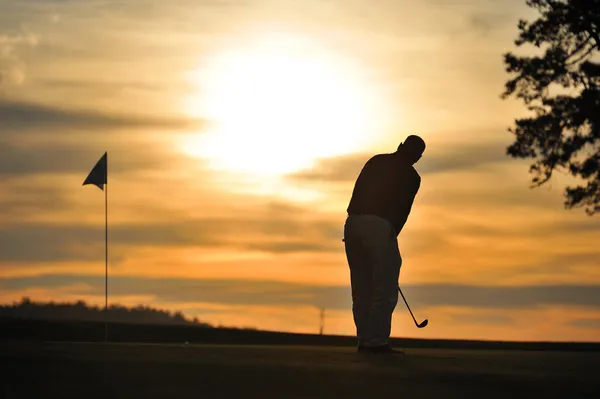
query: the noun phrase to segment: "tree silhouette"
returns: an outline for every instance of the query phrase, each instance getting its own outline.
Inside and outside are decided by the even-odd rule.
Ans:
[[[86,302],[79,300],[74,303],[33,302],[27,297],[23,297],[21,302],[10,305],[0,305],[0,317],[14,317],[36,319],[52,319],[94,321],[104,321],[106,315],[103,308],[86,304]],[[157,309],[141,305],[131,308],[116,304],[108,306],[108,321],[113,322],[136,323],[163,324],[194,325],[204,327],[213,327],[208,323],[203,322],[194,317],[191,321],[180,311],[173,313],[167,310]]]
[[[515,42],[517,47],[529,44],[539,49],[542,54],[533,56],[518,56],[510,52],[504,55],[504,61],[507,72],[516,75],[506,83],[503,99],[513,95],[522,100],[534,116],[516,120],[513,128],[509,129],[517,138],[507,150],[508,155],[517,158],[533,158],[534,162],[530,168],[534,188],[549,181],[555,170],[565,171],[578,182],[565,188],[565,208],[584,207],[589,216],[600,210],[600,65],[597,58],[600,47],[600,0],[527,0],[527,6],[537,9],[541,16],[533,22],[520,20],[518,26],[520,32]]]

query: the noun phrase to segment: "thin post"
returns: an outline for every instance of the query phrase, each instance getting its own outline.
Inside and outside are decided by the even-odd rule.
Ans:
[[[107,196],[108,186],[106,178],[105,189],[105,250],[105,343],[108,339],[108,215]],[[106,174],[108,176],[108,161],[107,159]]]
[[[323,308],[321,308],[320,313],[320,335],[323,335],[324,328],[325,314],[325,309]]]

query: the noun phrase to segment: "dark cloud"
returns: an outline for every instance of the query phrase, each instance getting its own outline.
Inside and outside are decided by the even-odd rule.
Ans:
[[[338,219],[316,219],[309,209],[282,203],[274,203],[252,207],[248,206],[246,214],[236,215],[221,218],[213,217],[190,219],[184,211],[174,211],[162,207],[141,203],[131,212],[141,215],[148,214],[147,223],[110,225],[111,254],[126,256],[127,249],[136,246],[172,247],[177,246],[217,247],[239,250],[263,251],[273,253],[312,252],[336,252],[342,250],[343,216]],[[46,261],[88,260],[97,258],[97,253],[80,249],[103,245],[103,225],[88,226],[75,223],[55,225],[40,223],[24,223],[8,216],[15,214],[27,214],[72,209],[78,205],[50,184],[44,187],[28,186],[24,180],[8,191],[9,195],[0,191],[0,205],[5,216],[5,224],[0,229],[0,260],[24,263]],[[592,217],[566,222],[548,222],[514,226],[491,226],[484,221],[466,221],[448,231],[435,229],[416,229],[405,244],[414,252],[428,252],[433,245],[438,249],[453,246],[452,237],[471,237],[475,240],[504,240],[530,236],[543,239],[555,236],[557,231],[573,235],[600,233],[600,225]],[[551,251],[537,263],[522,264],[518,273],[528,275],[569,270],[597,265],[600,258],[600,251],[566,250],[558,254]]]
[[[550,195],[547,190],[539,189],[530,189],[524,182],[521,186],[517,183],[505,189],[494,188],[493,184],[495,177],[490,175],[487,184],[474,184],[467,189],[449,185],[433,191],[422,190],[418,195],[419,204],[427,204],[444,205],[455,212],[467,206],[488,211],[493,208],[503,212],[523,212],[534,208],[538,210],[560,210],[563,206],[563,201],[559,195]],[[486,227],[482,223],[478,228],[484,236],[488,233],[497,234],[499,230]],[[527,167],[522,172],[526,177]],[[506,184],[508,180],[503,180],[500,184]]]
[[[600,233],[600,223],[597,219],[591,218],[580,218],[566,221],[562,221],[555,223],[553,227],[561,231],[568,232],[595,232]]]
[[[302,240],[295,239],[290,241],[281,243],[273,242],[269,242],[249,243],[244,245],[245,249],[275,253],[306,252],[331,252],[342,247],[339,245],[340,239],[332,241],[330,240],[319,242],[309,242]]]
[[[15,184],[5,183],[0,185],[0,217],[4,217],[4,223],[6,224],[9,217],[15,215],[34,214],[38,212],[44,212],[48,213],[62,210],[74,205],[67,197],[62,189],[52,185],[47,185],[42,187],[30,185],[25,181]],[[1,178],[3,173],[0,173]]]
[[[351,154],[333,158],[322,159],[314,168],[289,175],[290,178],[296,180],[319,181],[335,183],[347,183],[355,180],[360,172],[364,164],[373,154]]]
[[[3,141],[0,135],[0,176],[11,177],[20,177],[25,175],[43,173],[60,173],[77,172],[81,174],[83,180],[105,150],[109,150],[110,166],[110,173],[133,172],[144,170],[163,170],[180,164],[186,161],[180,155],[166,151],[156,144],[152,143],[138,143],[132,140],[103,140],[102,144],[87,140],[83,142],[68,143],[57,140],[36,145],[26,145]]]
[[[586,242],[589,236],[588,233],[596,233],[600,234],[600,223],[591,218],[582,218],[578,220],[562,221],[532,222],[528,224],[519,223],[512,226],[497,226],[489,225],[486,220],[476,221],[463,221],[458,225],[452,226],[451,230],[443,231],[443,234],[452,234],[458,236],[471,236],[476,238],[505,240],[513,238],[520,235],[524,236],[531,235],[541,239],[544,238],[555,237],[561,233],[567,233],[573,236],[579,233],[584,233]],[[600,260],[600,250],[592,252],[580,251],[566,254],[558,258],[562,262],[569,260],[575,262],[592,259],[596,260]]]
[[[231,305],[306,305],[331,309],[349,309],[351,300],[349,286],[315,286],[306,284],[269,281],[213,280],[170,278],[114,277],[110,281],[112,296],[152,296],[155,301],[163,303],[209,303]],[[403,285],[403,290],[415,308],[449,306],[484,309],[522,309],[553,305],[585,307],[600,310],[600,285],[507,286],[499,287],[443,284]],[[0,278],[0,289],[5,292],[12,291],[16,292],[27,287],[58,288],[80,284],[82,288],[72,288],[69,292],[76,295],[103,295],[103,276],[68,275],[46,275],[34,277]],[[462,321],[503,323],[508,320],[479,313]]]
[[[583,267],[587,268],[592,267],[597,268],[600,264],[600,249],[593,251],[577,251],[567,252],[560,254],[556,254],[550,255],[539,263],[538,267],[533,269],[533,273],[542,273],[550,271],[574,271]],[[598,228],[598,232],[600,233],[600,228]]]
[[[108,114],[95,111],[69,109],[31,103],[0,100],[0,134],[7,133],[18,133],[32,131],[40,133],[57,131],[55,129],[79,129],[83,135],[95,130],[103,129],[103,133],[111,129],[123,128],[168,129],[181,129],[193,126],[194,122],[190,120],[164,117]]]
[[[104,232],[102,228],[91,228],[66,226],[36,225],[29,226],[23,225],[0,228],[0,261],[29,262],[83,260],[97,260],[101,254],[99,250],[104,244]],[[84,252],[75,250],[77,246],[87,248]]]
[[[190,302],[198,302],[234,305],[313,305],[317,306],[326,305],[330,308],[345,309],[348,305],[349,287],[313,286],[300,284],[266,281],[214,280],[159,278],[142,278],[112,277],[110,283],[112,296],[126,296],[149,295],[154,297],[158,301],[169,303]],[[77,284],[84,284],[89,286],[73,293],[83,295],[102,295],[104,282],[103,277],[66,275],[47,275],[36,277],[0,278],[0,288],[4,291],[18,290],[28,287],[34,287],[57,288]]]
[[[465,170],[474,171],[490,165],[510,161],[506,154],[506,145],[493,141],[487,142],[468,144],[459,144],[431,154],[425,153],[422,159],[415,166],[421,174],[431,174]]]
[[[507,13],[491,12],[479,12],[471,14],[468,18],[468,27],[477,34],[487,36],[494,31],[510,26],[514,26],[516,22],[511,14]]]
[[[600,330],[600,318],[581,318],[583,319],[578,319],[574,320],[569,323],[572,326],[579,328],[585,328],[589,329]]]
[[[4,0],[9,3],[13,2],[12,3],[20,6],[36,8],[46,5],[53,6],[58,6],[62,5],[66,6],[73,5],[82,5],[78,0],[28,0],[27,2],[23,2],[19,0]],[[88,7],[107,6],[113,4],[121,4],[130,2],[125,0],[90,0],[85,2],[85,6]]]
[[[57,79],[44,79],[36,81],[41,85],[54,89],[66,89],[76,91],[105,92],[110,92],[110,93],[126,91],[126,90],[143,91],[149,91],[154,92],[163,89],[163,85],[141,82],[129,82],[89,80]]]
[[[506,154],[506,145],[494,142],[478,143],[457,145],[431,153],[426,152],[423,157],[415,166],[421,175],[466,170],[475,171],[490,165],[510,161]],[[290,175],[290,178],[299,180],[318,181],[337,183],[345,183],[352,182],[356,179],[364,164],[373,154],[352,154],[333,158],[323,159],[315,168]]]
[[[462,324],[474,324],[497,325],[507,325],[512,324],[512,319],[508,317],[492,314],[468,313],[470,314],[456,314],[451,316],[451,318],[454,322]]]
[[[325,252],[340,250],[341,246],[342,228],[341,224],[325,220],[321,221],[308,221],[293,216],[273,218],[265,216],[252,218],[212,218],[189,220],[178,220],[168,223],[133,224],[110,226],[109,239],[111,247],[117,249],[110,252],[123,257],[128,247],[142,245],[150,245],[154,247],[191,246],[202,247],[226,247],[231,249],[261,251],[275,253],[312,252],[316,251]],[[0,227],[0,261],[23,262],[57,262],[71,260],[90,260],[98,258],[98,252],[93,249],[104,244],[104,226],[56,225],[29,223]]]
[[[410,286],[406,288],[407,295],[410,295],[412,301],[423,306],[438,306],[444,304],[451,306],[459,306],[489,308],[510,308],[533,307],[549,305],[561,305],[600,308],[600,286],[594,285],[550,285],[528,286],[481,286],[437,284],[418,286]]]

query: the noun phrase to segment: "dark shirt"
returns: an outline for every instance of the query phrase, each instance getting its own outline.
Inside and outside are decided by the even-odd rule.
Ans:
[[[399,234],[405,224],[420,186],[421,178],[412,165],[403,159],[399,153],[375,155],[365,164],[356,182],[347,211],[349,215],[364,214],[377,215],[391,222],[397,235]]]

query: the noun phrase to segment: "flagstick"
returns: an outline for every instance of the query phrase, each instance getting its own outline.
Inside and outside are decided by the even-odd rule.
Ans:
[[[92,184],[105,192],[105,307],[104,311],[105,317],[105,343],[108,339],[108,204],[107,196],[108,186],[108,168],[107,151],[104,154],[96,164],[88,176],[83,183],[83,186],[90,184]]]
[[[107,342],[108,336],[108,308],[107,306],[108,302],[108,222],[107,197],[108,185],[106,179],[105,188],[105,342]],[[106,173],[108,175],[108,162],[107,160]]]

